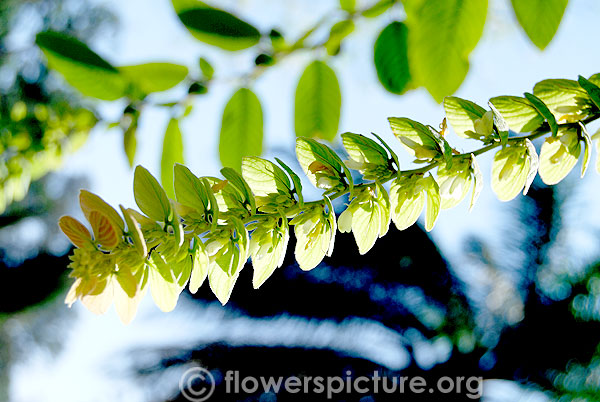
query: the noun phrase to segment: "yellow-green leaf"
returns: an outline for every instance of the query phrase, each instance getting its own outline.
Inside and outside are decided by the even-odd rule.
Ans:
[[[272,194],[289,194],[290,190],[290,183],[289,179],[283,170],[268,160],[256,157],[244,157],[242,163],[242,174],[249,186],[255,196],[266,196]]]
[[[525,187],[530,171],[530,161],[527,148],[522,144],[505,147],[496,153],[492,167],[492,177],[491,186],[500,201],[509,201],[516,197]]]
[[[400,141],[407,151],[413,155],[418,159],[432,159],[437,156],[443,154],[439,144],[431,132],[427,127],[420,123],[407,118],[390,117],[388,120],[393,133]]]
[[[76,219],[69,216],[62,216],[59,220],[59,227],[75,246],[79,248],[93,248],[92,240],[91,235],[86,227]]]
[[[210,288],[222,305],[225,305],[228,301],[231,295],[234,286],[239,276],[240,270],[230,277],[219,265],[213,263],[209,265],[209,269],[208,276]]]
[[[146,63],[144,64],[118,67],[118,70],[140,91],[144,94],[165,91],[172,88],[184,80],[188,74],[188,70],[185,66],[169,63]]]
[[[164,135],[161,162],[161,182],[164,189],[168,196],[173,199],[175,198],[174,185],[174,167],[176,163],[183,164],[184,162],[184,150],[182,134],[179,125],[179,121],[173,117],[169,122]]]
[[[221,163],[226,167],[230,167],[240,171],[243,156],[258,156],[262,153],[263,131],[263,117],[261,104],[257,96],[249,88],[240,88],[232,97],[227,104],[223,113],[219,143],[219,152]]]
[[[141,211],[153,220],[161,222],[166,222],[170,220],[171,214],[171,205],[165,192],[156,179],[152,176],[148,170],[138,165],[135,170],[134,177],[134,196],[137,204]]]
[[[565,79],[547,79],[537,83],[534,87],[533,94],[543,101],[548,108],[556,118],[557,123],[574,122],[584,119],[590,112],[594,108],[593,103],[587,92],[581,87],[577,81]]]
[[[124,231],[124,224],[123,220],[115,209],[107,203],[100,197],[86,190],[81,189],[79,194],[80,206],[87,220],[90,221],[90,213],[93,211],[99,211],[109,219],[113,225],[115,225],[120,231]]]
[[[417,187],[417,183],[420,178],[402,176],[392,182],[390,190],[391,219],[399,230],[404,230],[415,223],[422,211],[425,204],[425,197],[421,187]]]
[[[282,265],[285,255],[289,238],[289,228],[287,219],[282,219],[280,223],[274,222],[274,227],[265,227],[263,223],[256,229],[252,235],[250,245],[250,251],[253,268],[253,287],[257,289],[272,275],[274,271]]]
[[[406,23],[409,29],[408,44],[411,72],[417,83],[424,86],[437,102],[441,102],[444,97],[455,92],[464,80],[469,67],[469,54],[474,49],[482,34],[487,12],[487,0],[423,0],[416,2],[412,2],[405,9],[407,14]]]
[[[545,184],[552,185],[559,183],[573,168],[577,162],[581,152],[581,148],[577,132],[572,129],[561,129],[559,133],[558,137],[550,137],[546,139],[541,148],[539,173],[541,178]]]
[[[444,103],[443,101],[446,116],[455,133],[459,136],[465,138],[469,138],[469,136],[464,133],[468,131],[477,132],[475,125],[476,121],[480,120],[486,112],[484,108],[471,101],[452,96],[444,97]]]
[[[193,264],[189,284],[189,291],[194,295],[201,286],[208,275],[209,265],[209,259],[207,254],[203,243],[199,239],[195,239],[194,251],[192,255],[193,260]]]
[[[309,64],[304,71],[299,81],[295,95],[295,132],[297,137],[319,138],[331,141],[335,138],[338,128],[341,110],[341,95],[338,81],[335,73],[325,62],[316,60]]]
[[[535,46],[542,50],[549,44],[557,31],[568,2],[568,0],[511,0],[517,19],[519,23]]]
[[[168,282],[155,268],[151,267],[149,270],[149,282],[152,298],[161,311],[166,312],[172,311],[175,307],[182,289],[177,282]]]
[[[440,211],[441,199],[439,191],[439,187],[435,180],[430,174],[428,177],[423,179],[423,185],[425,188],[427,203],[425,218],[425,227],[427,231],[431,231],[435,225]]]
[[[174,168],[174,189],[177,197],[177,201],[183,205],[190,207],[201,213],[202,213],[207,209],[209,202],[207,192],[205,187],[201,180],[196,176],[186,167],[177,163]]]
[[[500,96],[489,99],[490,101],[502,115],[512,131],[519,132],[531,132],[538,128],[544,123],[544,119],[537,110],[527,99],[514,96]]]
[[[119,99],[125,95],[129,82],[116,68],[90,49],[87,45],[75,38],[62,33],[47,31],[36,34],[36,44],[41,48],[48,60],[49,67],[61,73],[68,83],[84,95],[107,101]]]

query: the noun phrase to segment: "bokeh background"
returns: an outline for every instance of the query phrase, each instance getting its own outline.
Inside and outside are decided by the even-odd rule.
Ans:
[[[5,108],[16,99],[34,100],[68,121],[81,117],[62,154],[44,159],[50,173],[33,182],[25,199],[9,205],[0,220],[0,401],[160,401],[181,399],[178,386],[180,375],[193,364],[208,368],[219,382],[226,370],[239,370],[250,375],[343,375],[347,369],[359,375],[381,372],[429,377],[478,375],[485,379],[483,401],[600,400],[600,202],[600,176],[591,169],[583,180],[575,173],[551,189],[536,179],[529,195],[501,204],[487,185],[472,213],[465,204],[442,213],[435,229],[426,234],[420,224],[401,233],[393,229],[367,254],[360,257],[351,235],[338,234],[334,254],[312,272],[301,272],[289,252],[283,267],[259,290],[252,290],[250,266],[243,271],[228,305],[221,307],[206,285],[195,295],[183,294],[175,311],[165,315],[146,297],[134,322],[124,327],[113,310],[96,317],[77,302],[70,310],[62,303],[70,282],[67,268],[70,245],[56,227],[58,216],[68,213],[79,218],[77,191],[82,187],[101,195],[109,204],[135,206],[132,189],[133,173],[122,150],[122,132],[99,124],[84,139],[77,136],[95,123],[81,108],[93,109],[104,120],[118,120],[126,104],[94,102],[78,95],[55,73],[46,71],[42,54],[34,44],[35,33],[50,28],[74,34],[116,65],[165,60],[195,67],[200,56],[209,59],[222,77],[239,77],[254,63],[254,52],[227,53],[196,41],[180,23],[167,0],[4,0],[0,6],[0,103]],[[531,44],[518,25],[508,0],[491,0],[483,37],[470,58],[470,71],[456,95],[484,105],[492,95],[521,95],[541,79],[586,77],[600,71],[597,28],[600,4],[592,0],[571,0],[555,38],[543,52]],[[443,109],[421,88],[397,97],[380,86],[372,61],[374,40],[383,27],[402,16],[398,10],[379,18],[361,21],[339,55],[329,61],[338,73],[343,97],[340,132],[377,133],[392,145],[395,141],[387,125],[387,116],[403,116],[436,126],[443,117]],[[293,99],[298,77],[312,56],[299,53],[266,72],[254,85],[265,115],[264,156],[281,158],[294,167]],[[215,82],[208,94],[195,99],[192,114],[183,121],[186,163],[195,174],[219,175],[218,135],[223,107],[237,86],[234,78]],[[261,28],[284,27],[289,36],[296,36],[338,4],[332,0],[231,0],[218,3]],[[171,114],[163,107],[146,108],[139,123],[137,162],[158,175],[163,134]],[[304,400],[294,395],[256,394],[244,400]],[[491,156],[479,158],[488,183]],[[181,95],[181,88],[159,95],[166,102]],[[467,141],[451,138],[463,150],[473,149]],[[306,197],[316,199],[319,195],[306,184]],[[215,401],[239,398],[218,393]],[[28,126],[43,130],[41,122],[27,122]]]

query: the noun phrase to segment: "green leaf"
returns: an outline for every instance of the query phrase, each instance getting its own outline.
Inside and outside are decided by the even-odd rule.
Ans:
[[[163,187],[169,198],[175,199],[174,184],[174,165],[177,163],[184,164],[184,149],[182,135],[179,125],[179,121],[173,117],[169,122],[164,135],[163,146],[161,161],[161,182]]]
[[[302,186],[301,181],[298,175],[288,166],[284,162],[278,158],[275,158],[276,160],[289,175],[294,185],[293,191],[298,197],[298,202],[300,207],[304,205],[302,191]]]
[[[142,212],[155,221],[164,222],[169,222],[171,215],[171,206],[169,201],[165,192],[156,179],[152,176],[148,170],[139,165],[135,168],[134,179],[134,195],[136,203]]]
[[[121,211],[125,219],[127,226],[127,232],[138,252],[141,256],[146,257],[148,251],[146,243],[141,230],[137,221],[131,211],[132,210],[127,209],[120,205]]]
[[[214,74],[214,69],[212,65],[204,58],[201,57],[199,60],[199,66],[204,78],[208,81],[209,81],[213,78]]]
[[[507,143],[509,132],[509,127],[503,116],[501,114],[494,106],[491,102],[488,102],[493,114],[493,120],[501,140],[502,145],[505,146]]]
[[[205,249],[204,245],[197,237],[194,241],[194,248],[192,256],[193,260],[193,264],[189,284],[190,293],[195,294],[202,285],[204,281],[208,275],[209,259]]]
[[[583,141],[584,145],[584,153],[581,174],[581,178],[583,178],[587,170],[591,158],[592,150],[592,141],[586,128],[584,124],[580,122],[581,130],[581,137]]]
[[[228,301],[231,295],[234,286],[239,276],[240,270],[233,275],[229,275],[221,269],[221,267],[215,263],[211,263],[209,266],[208,276],[210,288],[222,305],[225,305]]]
[[[36,43],[44,53],[48,60],[49,67],[59,72],[70,85],[86,96],[109,101],[115,100],[124,96],[129,83],[118,70],[90,49],[87,45],[75,38],[58,32],[47,31],[36,34]]]
[[[295,224],[294,231],[297,240],[295,250],[295,257],[301,269],[307,271],[316,267],[323,259],[326,255],[331,256],[333,250],[336,228],[335,215],[332,211],[327,217],[323,210],[319,209],[323,207],[317,207],[310,212],[305,212],[308,216],[304,222]]]
[[[589,81],[598,86],[600,86],[600,73],[595,73],[597,74],[594,74],[588,78]]]
[[[596,106],[596,107],[600,109],[600,89],[597,85],[581,76],[579,76],[578,81],[581,87],[584,88]]]
[[[553,137],[556,137],[558,130],[558,125],[555,117],[553,113],[549,109],[543,101],[534,95],[529,93],[524,93],[525,97],[535,108],[538,112],[548,123],[550,127]]]
[[[528,100],[524,98],[513,96],[500,96],[489,99],[490,101],[498,111],[504,118],[511,130],[518,133],[527,132],[532,132],[541,126],[544,122],[544,118]]]
[[[376,137],[387,150],[391,156],[395,164],[399,174],[400,174],[400,164],[397,155],[385,141],[377,134],[373,132],[371,134]]]
[[[375,182],[376,190],[377,194],[376,199],[376,205],[379,209],[380,223],[379,237],[383,237],[388,232],[389,228],[391,215],[390,216],[391,205],[388,193],[380,182]]]
[[[421,188],[417,188],[419,182],[421,178],[418,176],[401,176],[393,181],[390,188],[391,219],[399,230],[404,230],[411,226],[416,222],[424,207],[426,198]]]
[[[356,5],[356,0],[340,0],[340,7],[341,9],[350,13],[355,11]]]
[[[471,157],[471,167],[473,171],[473,178],[474,182],[472,195],[469,208],[469,211],[471,211],[479,197],[484,183],[483,179],[483,175],[474,154],[472,152]]]
[[[255,196],[263,197],[272,194],[289,194],[291,190],[289,178],[282,169],[270,161],[256,157],[245,157],[242,162],[242,173],[243,177],[249,185],[252,192]]]
[[[175,64],[167,63],[146,63],[146,64],[118,67],[118,70],[144,94],[165,91],[172,88],[184,80],[188,76],[188,71],[187,67]]]
[[[500,201],[509,201],[515,198],[524,188],[527,182],[530,172],[530,159],[528,156],[528,150],[524,144],[517,144],[502,149],[496,153],[492,167],[492,177],[491,186]]]
[[[567,128],[559,130],[558,137],[550,137],[546,139],[542,146],[539,159],[540,161],[539,174],[544,183],[548,185],[553,185],[558,183],[567,176],[576,164],[581,152],[578,133],[572,129]]]
[[[176,283],[168,282],[151,263],[151,267],[149,270],[149,282],[152,298],[161,311],[165,312],[169,312],[173,310],[177,303],[179,295],[183,289]]]
[[[437,102],[441,102],[444,97],[455,92],[463,81],[467,73],[469,66],[468,56],[475,47],[482,34],[487,12],[487,0],[423,0],[406,7],[407,17],[406,21],[410,34],[408,38],[409,59],[411,64],[411,71],[416,83],[424,86]]]
[[[539,166],[539,158],[536,150],[533,144],[529,139],[525,139],[525,144],[527,148],[527,152],[529,160],[529,170],[527,178],[523,192],[523,195],[526,195],[538,172]]]
[[[459,136],[465,138],[471,138],[464,133],[468,131],[477,132],[475,126],[475,122],[481,119],[486,112],[485,109],[471,101],[452,96],[444,97],[444,107],[447,118],[455,133]]]
[[[440,209],[441,199],[439,191],[439,187],[435,180],[430,174],[429,176],[423,179],[422,181],[425,188],[426,197],[427,201],[427,205],[425,217],[425,227],[427,231],[431,231],[435,225],[436,222],[439,215]]]
[[[219,47],[225,50],[234,51],[246,49],[255,45],[259,42],[261,36],[259,31],[253,26],[231,14],[218,9],[202,7],[200,8],[188,9],[178,12],[178,17],[194,37],[201,41],[211,45]]]
[[[352,216],[352,230],[354,237],[359,249],[359,253],[363,255],[371,249],[379,235],[381,221],[379,208],[376,208],[375,203],[371,200],[367,202],[360,203],[358,207]]]
[[[282,265],[285,255],[289,238],[289,228],[287,219],[277,219],[270,226],[265,223],[258,226],[252,235],[250,243],[250,252],[252,260],[253,270],[253,287],[257,289],[272,275],[274,271]]]
[[[137,130],[137,120],[135,123],[130,125],[125,131],[123,135],[123,145],[124,149],[130,168],[134,166],[135,157],[137,146],[136,132]]]
[[[87,220],[90,221],[90,215],[92,211],[97,211],[105,215],[112,224],[122,232],[124,231],[124,224],[123,220],[115,209],[107,203],[99,196],[88,191],[81,189],[79,196],[80,206],[83,213]]]
[[[221,163],[226,167],[231,167],[240,171],[243,156],[259,156],[262,152],[263,130],[263,117],[261,104],[257,96],[250,89],[244,88],[240,88],[232,97],[227,104],[224,110],[220,134],[219,151]]]
[[[310,138],[298,138],[296,141],[296,150],[297,158],[303,170],[313,185],[319,188],[327,189],[328,190],[338,186],[345,187],[346,179],[351,189],[352,181],[351,174],[347,168],[336,153],[326,146]]]
[[[439,144],[428,127],[416,121],[406,118],[389,117],[388,120],[393,133],[405,147],[409,153],[413,155],[418,159],[432,159],[443,153]]]
[[[297,137],[319,138],[331,141],[335,138],[338,128],[341,110],[341,95],[338,81],[334,71],[324,61],[314,61],[307,66],[300,79],[295,94],[295,131]]]
[[[538,82],[534,87],[533,94],[539,98],[555,116],[557,123],[576,122],[585,118],[593,108],[593,104],[587,92],[581,87],[577,81],[565,79],[549,79]]]
[[[557,31],[568,2],[568,0],[511,0],[518,22],[534,45],[542,50],[549,44]]]
[[[179,13],[186,10],[201,8],[213,8],[204,2],[197,0],[172,0],[172,4],[174,9],[176,13]]]
[[[205,187],[201,180],[196,176],[186,167],[179,164],[175,164],[174,171],[174,188],[177,200],[180,204],[190,207],[201,213],[203,213],[207,208],[209,204],[208,195]]]
[[[380,0],[369,8],[363,11],[362,14],[364,17],[371,18],[375,18],[379,16],[385,12],[393,6],[396,0]]]
[[[340,50],[341,42],[349,35],[354,31],[355,27],[353,20],[342,20],[333,25],[330,31],[329,37],[324,45],[329,55],[334,55],[338,54]]]
[[[251,210],[252,214],[255,214],[256,207],[255,200],[250,187],[242,175],[235,170],[231,168],[225,168],[221,169],[221,173],[229,182],[232,186],[236,188],[241,195],[243,200],[244,204],[249,205]]]
[[[466,196],[470,189],[473,178],[473,172],[471,168],[472,159],[469,154],[469,157],[459,156],[454,157],[455,160],[452,166],[445,165],[438,169],[438,182],[441,199],[441,209],[447,209],[452,208],[459,204]]]
[[[378,78],[383,87],[391,93],[402,94],[411,88],[410,82],[411,78],[409,67],[407,44],[408,32],[406,25],[401,22],[395,21],[386,26],[379,35],[374,46],[374,62]]]
[[[374,141],[360,134],[357,134],[348,132],[341,135],[344,146],[350,157],[356,160],[362,159],[368,163],[379,164],[387,164],[388,156],[385,149]]]

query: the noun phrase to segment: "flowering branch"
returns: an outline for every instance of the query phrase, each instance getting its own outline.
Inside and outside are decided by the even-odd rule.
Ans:
[[[483,185],[483,177],[475,157],[497,148],[492,167],[491,187],[501,201],[508,201],[527,191],[537,173],[546,184],[557,184],[571,171],[583,152],[582,177],[589,165],[592,138],[587,133],[586,124],[600,118],[600,73],[587,79],[571,80],[545,80],[535,85],[533,92],[522,97],[502,96],[490,99],[489,110],[465,99],[447,96],[444,101],[446,116],[438,130],[407,118],[389,117],[391,129],[402,145],[423,167],[401,171],[397,155],[390,146],[374,133],[376,140],[354,133],[341,134],[348,157],[345,161],[328,146],[308,138],[297,138],[296,153],[302,170],[312,184],[324,191],[322,200],[305,202],[300,179],[295,172],[279,159],[275,163],[256,157],[244,157],[240,173],[228,167],[221,171],[223,178],[198,177],[183,165],[174,165],[175,200],[169,199],[157,180],[142,166],[135,168],[134,195],[140,212],[120,206],[121,214],[97,196],[84,190],[80,194],[81,207],[92,228],[92,235],[83,224],[68,216],[60,218],[60,227],[77,248],[71,258],[72,277],[76,279],[65,301],[70,305],[79,299],[94,313],[104,313],[113,301],[122,320],[129,323],[148,287],[156,303],[164,312],[175,307],[179,295],[187,284],[194,294],[206,279],[219,301],[224,304],[228,301],[236,281],[247,260],[251,258],[254,272],[253,285],[257,289],[283,264],[292,225],[296,237],[295,256],[301,270],[311,270],[333,251],[336,232],[352,232],[361,254],[368,252],[378,238],[386,234],[391,220],[400,231],[412,226],[425,209],[425,229],[432,230],[441,209],[456,207],[471,190],[470,206],[474,206]],[[456,135],[481,142],[483,147],[462,154],[450,146],[446,137],[447,121]],[[347,207],[337,219],[331,201],[345,195],[349,196]],[[532,141],[548,134],[538,155]],[[354,183],[352,171],[362,173],[362,183]],[[390,182],[389,190],[382,185]]]

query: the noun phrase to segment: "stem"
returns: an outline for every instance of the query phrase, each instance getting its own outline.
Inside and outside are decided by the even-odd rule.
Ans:
[[[544,125],[543,127],[527,135],[511,137],[506,141],[509,143],[514,143],[522,141],[526,139],[533,140],[544,136],[550,133],[549,128]],[[423,174],[441,165],[441,161],[438,160],[420,168],[399,171],[401,176],[408,176],[414,174]],[[478,156],[502,145],[500,141],[497,141],[493,143],[472,151],[454,155],[454,157],[467,157],[472,154]],[[336,199],[349,193],[349,189],[347,187],[342,191],[337,192],[329,196],[330,200]],[[363,183],[354,185],[354,189],[362,190],[361,189],[374,186],[376,182],[372,182],[368,183]],[[600,118],[600,115],[593,115],[580,122],[585,125]],[[310,206],[323,204],[324,200],[318,200],[314,201],[306,202],[303,204]],[[397,174],[392,174],[390,177],[383,180],[378,180],[381,184],[386,183],[398,176]],[[574,123],[566,123],[564,124],[559,124],[559,127],[571,127]]]

